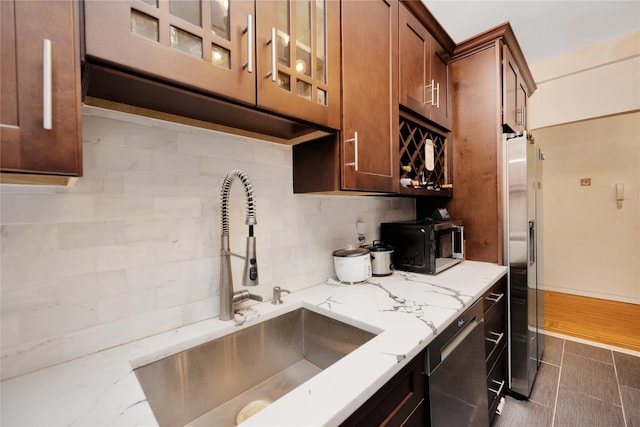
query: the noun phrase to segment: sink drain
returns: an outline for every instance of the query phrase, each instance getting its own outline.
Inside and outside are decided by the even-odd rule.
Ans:
[[[236,419],[236,423],[239,424],[243,422],[260,411],[268,406],[272,402],[264,400],[256,400],[249,403],[242,408],[239,412]]]

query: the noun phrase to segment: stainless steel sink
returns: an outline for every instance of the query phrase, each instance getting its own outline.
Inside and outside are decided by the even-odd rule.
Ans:
[[[197,425],[234,426],[239,412],[256,401],[273,402],[371,339],[375,334],[309,310],[301,308],[135,369],[136,374],[158,423],[162,426]]]

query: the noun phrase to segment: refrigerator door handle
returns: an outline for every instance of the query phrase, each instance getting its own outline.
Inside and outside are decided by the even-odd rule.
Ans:
[[[529,221],[529,261],[530,265],[533,265],[536,261],[536,256],[535,233],[535,222],[536,221],[533,220]]]

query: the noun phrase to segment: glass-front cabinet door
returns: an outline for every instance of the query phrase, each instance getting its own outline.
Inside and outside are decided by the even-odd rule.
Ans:
[[[338,129],[340,123],[339,0],[84,0],[84,10],[86,58],[93,63],[102,63],[203,93],[216,95],[283,115]]]
[[[121,67],[126,70],[167,81],[180,86],[218,95],[248,104],[255,104],[255,55],[254,44],[255,12],[254,1],[206,0],[85,0],[84,0],[86,56],[94,62],[103,62]]]
[[[258,106],[289,116],[301,118],[337,129],[340,125],[340,26],[340,1],[334,0],[256,0],[257,23],[256,30],[257,34],[256,49],[258,68],[257,80]]]

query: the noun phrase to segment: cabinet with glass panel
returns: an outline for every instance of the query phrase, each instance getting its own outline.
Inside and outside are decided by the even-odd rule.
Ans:
[[[211,95],[280,115],[336,129],[340,126],[339,2],[332,0],[139,0],[119,1],[91,0],[84,3],[85,56],[88,61],[113,67],[188,89],[200,94]]]

